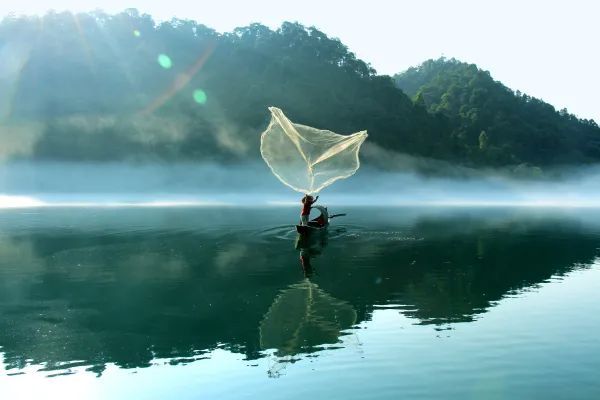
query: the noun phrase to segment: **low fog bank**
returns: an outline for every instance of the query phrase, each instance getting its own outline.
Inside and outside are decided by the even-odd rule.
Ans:
[[[58,204],[75,205],[147,203],[157,205],[198,205],[209,204],[257,206],[262,205],[285,205],[298,203],[300,195],[280,183],[263,163],[236,164],[224,167],[213,164],[182,164],[68,163],[49,162],[45,163],[13,162],[0,166],[0,207],[10,205],[36,206]],[[390,205],[543,206],[600,207],[600,167],[589,167],[562,171],[557,179],[513,179],[499,173],[488,172],[459,177],[426,176],[415,172],[392,172],[363,167],[350,179],[339,181],[322,192],[320,201],[325,204],[356,205]]]

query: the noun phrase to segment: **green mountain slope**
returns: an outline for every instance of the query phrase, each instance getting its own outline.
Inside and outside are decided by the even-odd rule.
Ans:
[[[317,29],[287,22],[275,31],[257,23],[222,34],[196,22],[180,20],[157,23],[150,17],[129,9],[115,16],[102,13],[50,13],[42,17],[7,17],[0,22],[0,141],[0,159],[95,161],[137,160],[234,162],[259,159],[259,137],[269,120],[268,106],[280,106],[293,121],[346,134],[365,129],[369,131],[368,145],[363,154],[367,164],[407,166],[405,161],[393,162],[396,152],[419,157],[419,165],[432,165],[431,158],[468,166],[546,165],[587,163],[600,160],[600,130],[594,121],[580,120],[541,101],[509,90],[476,67],[453,60],[428,61],[393,78],[379,75],[338,40],[330,38]]]
[[[472,64],[442,58],[437,60],[429,60],[394,77],[398,86],[418,104],[424,105],[430,113],[443,115],[449,119],[452,148],[449,154],[458,159],[481,165],[500,165],[526,163],[537,165],[568,164],[597,161],[600,157],[600,129],[594,121],[578,119],[565,110],[557,111],[550,105],[538,99],[511,90],[499,82],[493,80],[489,73]]]
[[[344,133],[368,129],[371,143],[402,152],[442,158],[445,121],[430,115],[395,86],[391,77],[377,75],[369,65],[358,59],[339,40],[329,38],[319,30],[285,22],[276,32],[256,23],[223,35],[195,22],[178,20],[157,24],[148,16],[129,10],[119,15],[52,13],[40,18],[6,18],[0,24],[0,42],[13,59],[5,85],[7,94],[0,105],[0,139],[14,144],[3,158],[94,160],[144,159],[215,161],[226,162],[259,158],[259,137],[269,120],[268,106],[279,106],[293,121]]]

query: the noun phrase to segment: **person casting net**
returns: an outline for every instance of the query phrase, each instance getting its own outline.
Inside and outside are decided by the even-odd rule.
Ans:
[[[348,135],[342,135],[326,130],[321,130],[291,122],[279,108],[269,107],[272,117],[269,125],[261,136],[261,155],[275,176],[283,183],[294,190],[308,195],[316,193],[338,180],[352,176],[358,169],[360,165],[358,154],[362,144],[367,137],[367,132],[363,131]]]

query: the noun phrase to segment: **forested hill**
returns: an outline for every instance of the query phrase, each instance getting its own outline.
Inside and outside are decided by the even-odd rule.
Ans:
[[[259,159],[259,138],[270,118],[267,106],[281,107],[291,119],[300,123],[346,133],[367,129],[373,142],[387,148],[414,154],[442,156],[441,139],[446,125],[432,117],[395,86],[391,77],[377,75],[369,65],[358,59],[338,40],[329,38],[319,30],[285,22],[276,32],[256,23],[223,35],[195,22],[178,20],[157,24],[148,16],[129,10],[118,15],[94,14],[48,14],[42,18],[6,18],[0,25],[2,51],[10,56],[0,105],[1,131],[4,157],[44,159],[91,160],[150,159],[230,162],[236,160]]]
[[[600,160],[600,129],[594,120],[580,120],[565,109],[558,111],[552,106],[540,100],[510,89],[493,79],[489,72],[479,69],[476,65],[460,62],[454,59],[442,59],[429,60],[394,77],[398,86],[413,99],[416,104],[423,105],[433,115],[440,114],[448,118],[451,141],[453,148],[449,153],[461,160],[468,160],[475,164],[501,165],[527,163],[536,165],[569,164]]]
[[[259,137],[269,120],[268,106],[280,106],[293,121],[342,133],[369,130],[369,145],[396,152],[472,166],[592,162],[600,160],[600,129],[591,121],[581,121],[565,113],[556,113],[551,106],[526,96],[516,95],[473,66],[445,60],[431,61],[395,77],[381,76],[339,41],[326,36],[323,32],[294,23],[285,23],[275,31],[257,23],[222,34],[196,22],[177,20],[157,24],[150,16],[131,10],[112,16],[99,12],[82,14],[50,13],[42,17],[6,17],[0,23],[0,161],[18,159],[88,161],[138,160],[230,162],[259,159]],[[376,150],[363,153],[366,163],[380,161]],[[417,101],[405,94],[397,84]]]

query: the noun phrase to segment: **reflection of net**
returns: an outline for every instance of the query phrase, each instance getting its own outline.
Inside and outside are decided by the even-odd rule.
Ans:
[[[309,352],[324,344],[334,344],[339,342],[341,331],[349,328],[355,323],[357,315],[352,306],[345,302],[334,298],[322,290],[315,284],[309,281],[309,279],[285,289],[275,300],[261,322],[260,327],[260,343],[262,349],[276,349],[276,355],[280,357],[289,356],[304,352]]]
[[[271,360],[270,366],[267,372],[269,378],[278,378],[285,375],[285,371],[288,365],[293,362],[292,356],[288,356],[283,358],[275,358]]]
[[[315,193],[330,185],[337,180],[349,177],[355,173],[360,165],[358,154],[360,147],[366,138],[368,133],[363,131],[346,136],[290,122],[280,109],[270,106],[272,117],[270,124],[261,136],[261,155],[272,171],[284,184],[301,193]]]

